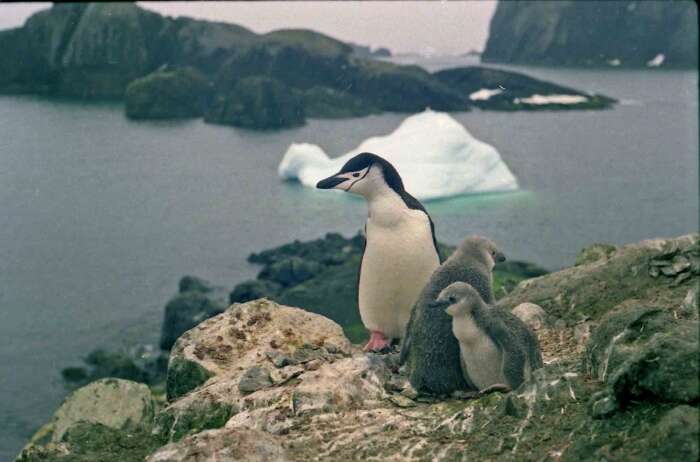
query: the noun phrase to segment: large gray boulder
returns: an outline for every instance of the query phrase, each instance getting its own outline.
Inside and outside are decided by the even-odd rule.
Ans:
[[[50,441],[59,442],[71,426],[80,421],[101,424],[111,428],[124,430],[129,429],[150,428],[153,424],[157,405],[148,387],[142,384],[120,379],[107,378],[96,381],[77,390],[69,396],[55,413],[53,418],[46,430],[50,431]]]
[[[96,381],[77,390],[67,397],[48,423],[38,430],[18,457],[18,461],[57,460],[52,458],[77,452],[83,452],[82,448],[76,450],[74,443],[87,438],[96,438],[96,434],[105,435],[104,441],[112,441],[128,435],[135,435],[134,439],[144,443],[141,439],[141,435],[149,433],[154,425],[154,419],[158,406],[149,388],[145,385],[125,380],[108,378]]]
[[[264,403],[287,406],[294,388],[290,382],[307,368],[338,361],[352,352],[350,343],[345,337],[340,326],[324,317],[295,308],[283,306],[268,300],[259,300],[243,304],[234,304],[225,312],[198,325],[181,336],[172,348],[168,376],[168,395],[172,402],[158,418],[159,433],[173,440],[209,428],[217,428],[223,425],[230,416],[249,406],[259,398]]]

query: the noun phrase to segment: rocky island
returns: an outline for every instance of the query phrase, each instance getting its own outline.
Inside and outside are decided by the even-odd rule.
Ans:
[[[411,389],[396,362],[396,354],[365,354],[347,338],[339,324],[324,316],[263,298],[236,304],[184,332],[173,344],[167,369],[166,400],[161,405],[148,387],[128,380],[105,377],[73,392],[15,460],[20,461],[137,461],[162,462],[214,460],[288,461],[381,459],[398,460],[697,460],[700,392],[698,350],[698,277],[700,273],[700,237],[696,234],[667,239],[655,239],[619,247],[599,244],[583,249],[573,267],[521,281],[514,289],[500,298],[498,304],[517,313],[537,331],[546,365],[517,390],[466,400],[450,396],[419,396]],[[314,250],[301,242],[251,257],[275,265]],[[209,290],[190,279],[180,289]],[[280,274],[296,274],[286,262]],[[319,265],[334,265],[332,259]]]
[[[483,62],[495,62],[557,66],[596,67],[649,67],[696,68],[698,52],[698,21],[697,4],[689,1],[676,1],[670,2],[625,0],[621,1],[526,1],[499,1],[496,11],[491,21],[488,40],[482,56]]]
[[[614,99],[543,82],[515,73],[468,67],[432,74],[417,66],[401,66],[373,59],[358,48],[310,30],[280,30],[260,35],[234,24],[162,16],[129,3],[87,3],[83,4],[57,4],[30,17],[23,27],[0,31],[0,45],[5,52],[0,57],[0,93],[25,93],[76,98],[125,100],[125,114],[132,119],[158,119],[204,117],[206,122],[256,129],[276,129],[303,124],[307,117],[322,118],[354,117],[387,111],[413,113],[430,108],[443,111],[545,109],[600,109],[612,106]]]

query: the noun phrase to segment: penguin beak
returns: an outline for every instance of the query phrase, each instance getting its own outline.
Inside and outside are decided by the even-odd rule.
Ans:
[[[506,261],[506,259],[505,255],[501,252],[497,251],[495,254],[495,260],[497,263]]]
[[[341,177],[337,174],[319,181],[316,185],[316,188],[321,189],[333,189],[342,183],[348,180],[348,178]]]

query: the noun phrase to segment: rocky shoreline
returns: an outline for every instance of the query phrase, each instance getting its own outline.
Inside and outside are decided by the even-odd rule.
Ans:
[[[384,112],[417,113],[429,108],[441,111],[467,111],[473,108],[488,110],[521,110],[602,109],[611,107],[616,100],[605,96],[587,93],[530,78],[521,74],[476,67],[459,68],[432,74],[417,66],[403,66],[372,59],[348,44],[309,30],[281,30],[259,35],[238,25],[162,16],[128,3],[90,3],[86,4],[57,4],[30,17],[23,27],[0,31],[0,45],[7,52],[0,56],[0,94],[26,93],[69,98],[124,100],[126,116],[135,120],[192,118],[201,117],[208,123],[229,125],[251,129],[279,129],[303,125],[307,117],[322,118],[358,117]]]
[[[130,460],[167,461],[223,460],[352,460],[372,458],[411,460],[696,460],[698,456],[698,406],[700,399],[698,352],[698,277],[700,273],[700,246],[698,234],[669,239],[656,239],[619,247],[596,245],[583,250],[575,266],[522,281],[497,303],[508,310],[524,303],[537,303],[545,314],[530,321],[540,340],[546,366],[516,391],[468,400],[453,397],[417,396],[397,367],[395,355],[364,354],[348,340],[341,326],[324,316],[264,299],[234,304],[225,311],[202,322],[179,337],[172,348],[167,371],[166,402],[159,404],[148,387],[123,379],[102,379],[74,392],[16,459],[20,461]],[[251,258],[275,262],[283,254],[295,256],[309,248],[298,242]]]
[[[241,282],[230,290],[214,287],[208,282],[194,276],[185,276],[179,281],[177,294],[166,303],[158,348],[152,345],[138,345],[126,351],[94,350],[85,357],[83,366],[62,369],[62,376],[69,390],[105,377],[120,378],[148,384],[159,397],[164,393],[169,351],[179,336],[203,321],[224,312],[229,304],[266,298],[284,305],[294,306],[325,316],[339,324],[348,338],[356,344],[367,340],[367,332],[361,322],[357,308],[356,281],[364,239],[360,234],[348,239],[337,233],[329,233],[321,238],[305,242],[297,241],[249,255],[248,261],[262,266],[257,278]],[[495,290],[500,298],[513,289],[521,280],[546,274],[547,270],[530,263],[514,261],[499,264],[495,270]],[[451,245],[439,244],[442,255],[449,255],[454,249]]]

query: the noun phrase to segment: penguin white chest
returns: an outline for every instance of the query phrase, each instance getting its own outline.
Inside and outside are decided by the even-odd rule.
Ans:
[[[462,370],[465,378],[480,390],[485,389],[492,385],[499,384],[507,384],[503,371],[503,358],[502,353],[495,343],[475,323],[474,319],[468,315],[453,317],[453,333],[459,342],[460,346],[460,355]]]
[[[371,213],[366,226],[366,246],[362,261],[359,285],[359,310],[364,325],[370,330],[381,331],[388,338],[400,338],[404,336],[406,326],[410,317],[412,306],[433,272],[439,265],[439,259],[434,246],[429,217],[420,210],[404,208],[399,210],[394,209],[391,213]]]

